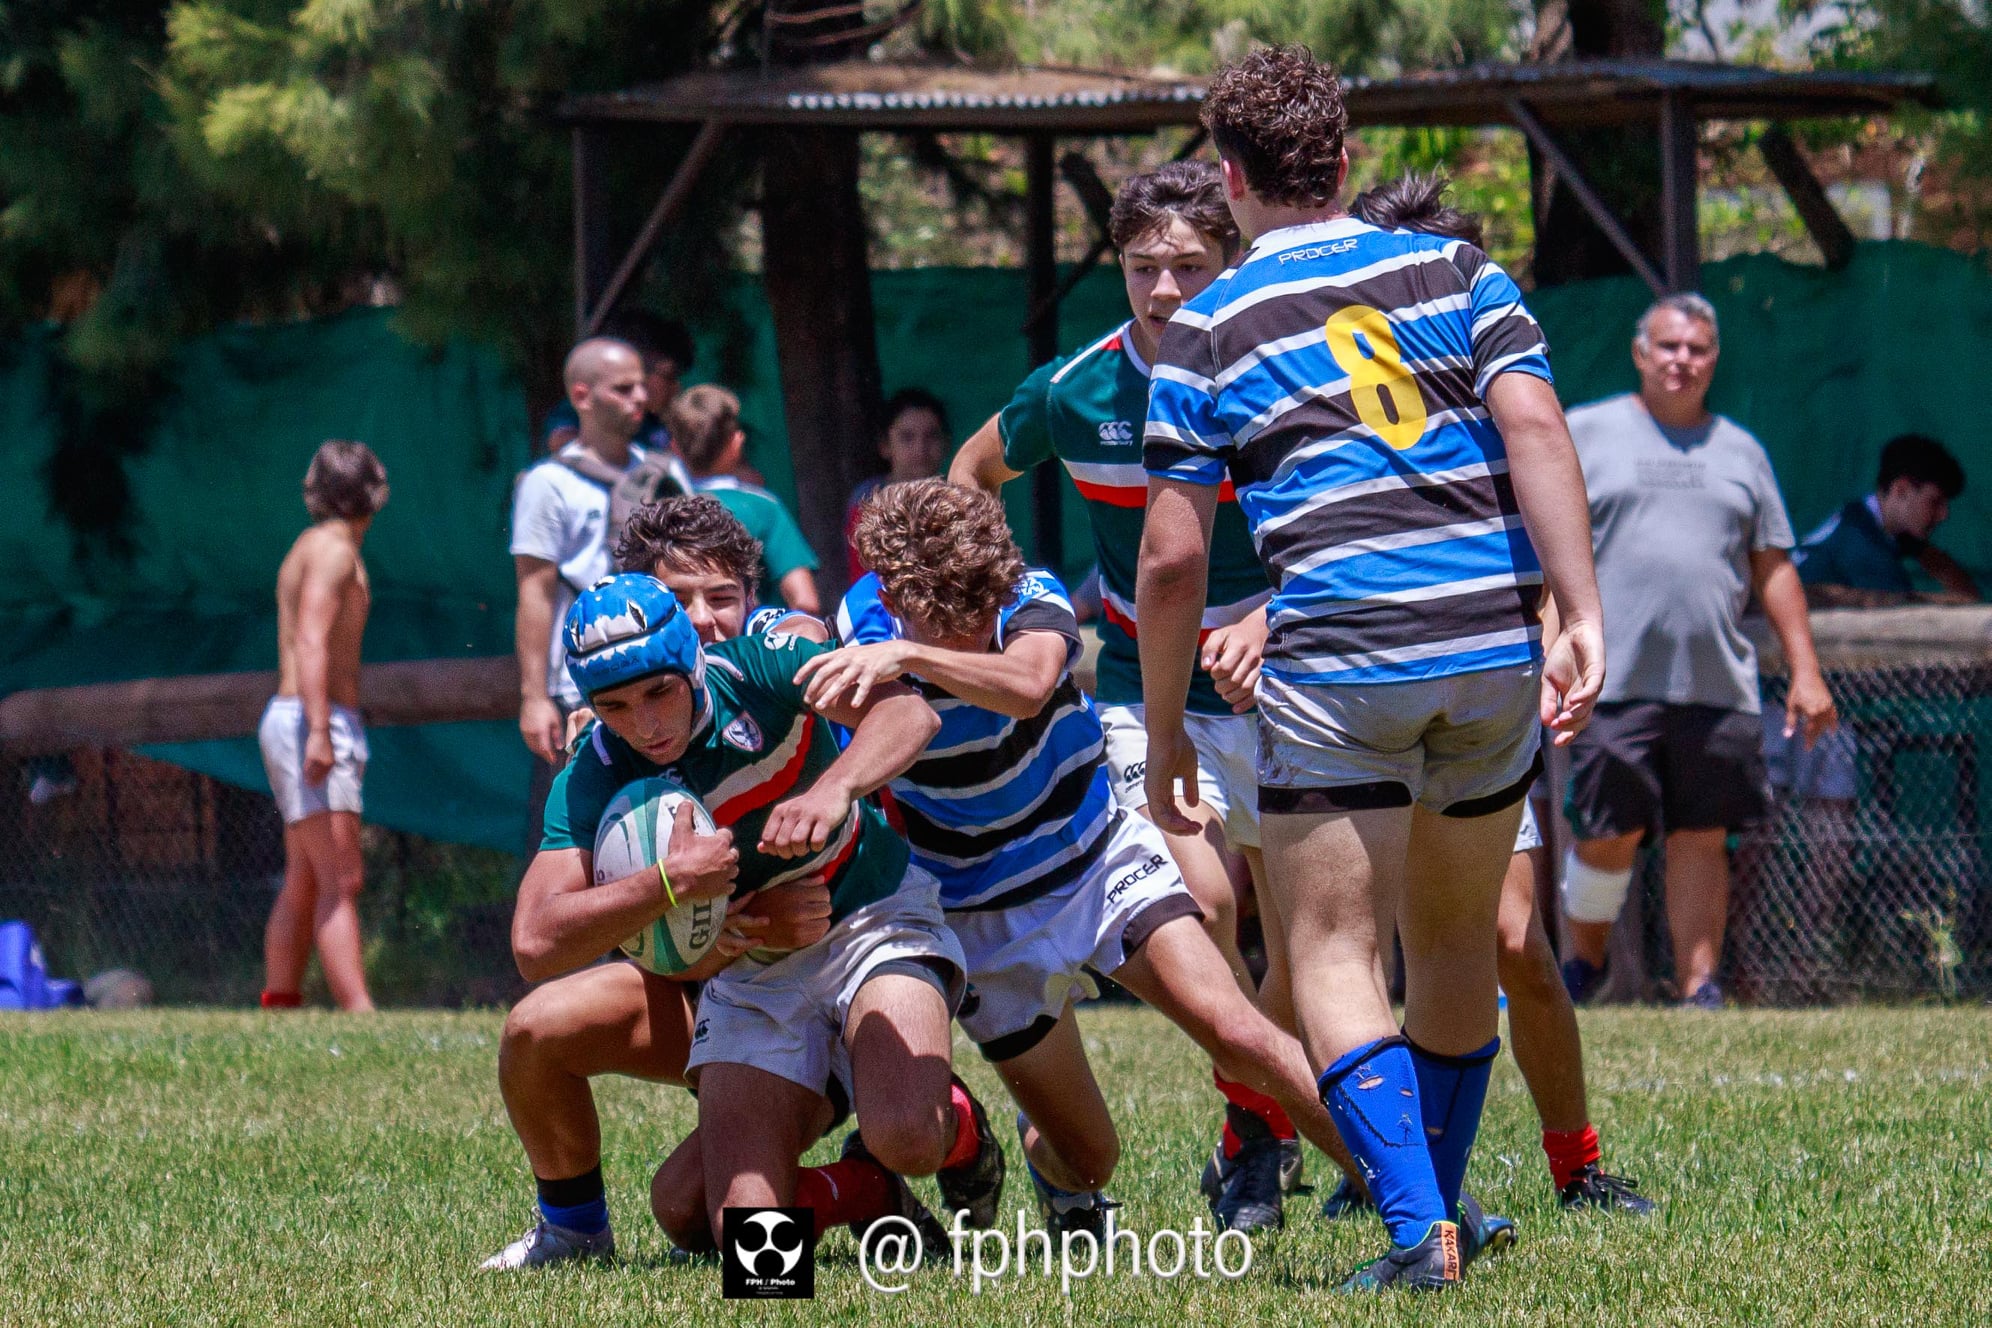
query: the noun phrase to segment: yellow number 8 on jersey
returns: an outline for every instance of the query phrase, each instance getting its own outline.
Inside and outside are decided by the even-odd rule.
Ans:
[[[1426,431],[1429,414],[1412,371],[1406,366],[1388,317],[1375,307],[1357,305],[1343,308],[1328,319],[1325,328],[1328,349],[1338,366],[1350,376],[1350,397],[1360,420],[1395,450],[1407,450],[1416,444]]]

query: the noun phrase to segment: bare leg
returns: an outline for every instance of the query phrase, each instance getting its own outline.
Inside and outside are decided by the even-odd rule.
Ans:
[[[676,1246],[689,1253],[713,1252],[718,1248],[708,1214],[701,1131],[695,1128],[672,1152],[653,1175],[650,1192],[653,1217]],[[811,1140],[819,1137],[828,1129],[833,1113],[829,1101],[815,1098],[815,1115],[802,1134]]]
[[[1674,950],[1676,981],[1683,999],[1693,994],[1704,982],[1713,981],[1720,961],[1729,897],[1729,868],[1725,829],[1675,831],[1666,840],[1666,879],[1667,913]]]
[[[1298,1036],[1292,996],[1292,976],[1288,958],[1286,926],[1277,902],[1268,886],[1263,852],[1256,847],[1238,850],[1248,866],[1254,885],[1267,961],[1266,973],[1258,988],[1258,1003],[1262,1011],[1282,1030]]]
[[[1379,937],[1387,937],[1396,914],[1411,826],[1410,809],[1394,808],[1345,813],[1268,815],[1261,822],[1269,892],[1285,930],[1291,993],[1300,1038],[1311,1070],[1323,1070],[1351,1050],[1397,1032],[1378,949]]]
[[[1203,824],[1199,835],[1183,835],[1161,832],[1184,881],[1203,913],[1205,928],[1242,990],[1251,995],[1254,990],[1248,969],[1239,950],[1237,938],[1239,911],[1238,891],[1226,862],[1228,852],[1221,823],[1207,803],[1185,810]],[[1149,820],[1146,805],[1138,813]]]
[[[1445,1056],[1468,1056],[1498,1035],[1496,933],[1502,886],[1521,816],[1521,803],[1499,812],[1475,818],[1450,818],[1420,806],[1414,809],[1401,932],[1406,966],[1406,1035],[1419,1046]]]
[[[692,1010],[681,985],[646,973],[632,964],[599,965],[540,986],[513,1008],[505,1024],[499,1055],[500,1086],[506,1108],[537,1178],[556,1179],[579,1175],[600,1164],[600,1132],[589,1080],[598,1075],[615,1074],[659,1082],[682,1083],[692,1028]]]
[[[1056,1188],[1082,1193],[1102,1189],[1110,1178],[1118,1162],[1120,1141],[1086,1056],[1072,1007],[1068,1004],[1051,1032],[1027,1052],[993,1066],[1030,1122],[1025,1135],[1025,1151],[1037,1172]]]
[[[1218,979],[1223,960],[1204,933],[1183,917],[1162,926],[1111,976],[1173,1021],[1210,1055],[1222,1075],[1272,1097],[1288,1113],[1298,1130],[1354,1178],[1355,1166],[1315,1089],[1314,1079],[1299,1040],[1273,1023],[1244,993]]]
[[[320,961],[335,1002],[346,1011],[368,1011],[374,1009],[366,987],[357,904],[363,884],[363,861],[360,844],[360,818],[354,813],[336,811],[310,816],[293,827],[309,859],[316,884],[315,937]]]
[[[266,990],[278,993],[297,993],[301,987],[311,953],[317,890],[310,859],[296,824],[285,826],[285,879],[267,922],[265,936]]]
[[[1579,841],[1574,847],[1580,862],[1597,870],[1617,872],[1630,870],[1634,863],[1642,833],[1636,831],[1626,835],[1606,839]],[[1580,921],[1566,917],[1567,934],[1574,955],[1599,968],[1605,965],[1608,945],[1613,924]]]
[[[1513,855],[1503,882],[1499,915],[1498,969],[1501,986],[1508,996],[1510,1048],[1527,1084],[1544,1130],[1579,1131],[1589,1124],[1578,1023],[1537,906],[1537,875],[1548,870],[1548,853],[1540,848]]]
[[[691,1253],[709,1252],[718,1249],[708,1218],[700,1131],[695,1129],[672,1152],[653,1175],[650,1190],[651,1208],[658,1225],[678,1248]]]
[[[776,1075],[737,1063],[715,1063],[704,1066],[699,1077],[699,1130],[709,1231],[716,1242],[722,1234],[723,1209],[730,1206],[764,1207],[789,1205],[794,1197],[798,1159],[813,1137],[808,1128],[827,1107],[822,1096]]]
[[[851,1001],[844,1033],[855,1079],[853,1104],[864,1144],[882,1166],[906,1176],[929,1175],[941,1168],[957,1134],[950,1096],[952,1040],[947,1005],[934,985],[910,975],[886,974],[864,982]]]

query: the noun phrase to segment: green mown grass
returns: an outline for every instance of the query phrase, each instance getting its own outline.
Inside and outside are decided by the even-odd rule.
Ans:
[[[1261,1243],[1243,1281],[1095,1279],[1064,1299],[1055,1278],[1006,1279],[977,1298],[944,1271],[924,1270],[904,1295],[884,1297],[862,1284],[847,1234],[824,1239],[814,1303],[724,1302],[716,1267],[671,1265],[644,1202],[649,1170],[693,1120],[685,1094],[619,1080],[600,1085],[610,1193],[622,1256],[615,1265],[510,1277],[477,1276],[475,1264],[525,1227],[533,1192],[495,1088],[496,1014],[400,1013],[361,1018],[190,1012],[0,1016],[0,1324],[529,1324],[873,1321],[906,1325],[1142,1323],[1272,1325],[1321,1323],[1950,1325],[1992,1322],[1992,1016],[1977,1009],[1699,1014],[1611,1010],[1584,1018],[1594,1112],[1612,1168],[1638,1177],[1667,1207],[1655,1222],[1560,1215],[1549,1190],[1532,1109],[1511,1061],[1500,1064],[1470,1182],[1489,1207],[1520,1220],[1522,1243],[1447,1297],[1344,1301],[1326,1291],[1336,1276],[1380,1249],[1375,1225],[1323,1223],[1304,1198],[1290,1205],[1291,1229]],[[1084,1014],[1094,1063],[1121,1125],[1125,1152],[1114,1186],[1126,1227],[1185,1230],[1204,1209],[1193,1184],[1218,1114],[1207,1070],[1185,1039],[1147,1011],[1109,1007]],[[959,1057],[976,1091],[997,1102],[995,1079],[971,1053]],[[1019,1177],[1005,1195],[1006,1226],[1030,1197]]]

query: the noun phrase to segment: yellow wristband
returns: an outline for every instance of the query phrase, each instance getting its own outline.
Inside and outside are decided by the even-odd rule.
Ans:
[[[679,905],[664,869],[661,859],[657,865],[660,882],[665,894],[668,906],[674,909]]]

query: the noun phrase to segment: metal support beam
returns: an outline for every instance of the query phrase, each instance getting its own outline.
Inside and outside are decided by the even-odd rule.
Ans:
[[[575,235],[574,268],[575,328],[578,336],[586,334],[597,295],[607,283],[612,253],[607,227],[606,174],[599,150],[600,142],[597,132],[579,125],[572,130],[572,186]]]
[[[710,121],[703,124],[632,244],[589,312],[583,332],[584,337],[595,335],[615,310],[647,260],[666,226],[683,208],[704,169],[715,153],[725,135],[725,129],[719,122]]]
[[[1783,127],[1773,124],[1758,141],[1758,148],[1767,166],[1786,192],[1802,222],[1822,253],[1828,270],[1842,270],[1852,261],[1856,239],[1839,214],[1796,144]]]
[[[1659,127],[1661,143],[1664,275],[1670,292],[1698,289],[1700,260],[1698,236],[1698,133],[1692,104],[1681,91],[1663,93]]]
[[[1055,244],[1055,137],[1040,133],[1026,137],[1026,244],[1029,308],[1034,312],[1027,330],[1029,359],[1033,368],[1056,357],[1058,346],[1058,279]],[[1062,560],[1061,468],[1047,465],[1033,468],[1032,508],[1037,560],[1055,569]]]
[[[1622,222],[1578,167],[1573,157],[1520,98],[1509,98],[1507,108],[1511,119],[1549,163],[1602,233],[1657,295],[1667,293],[1668,286],[1660,270],[1632,238]]]

